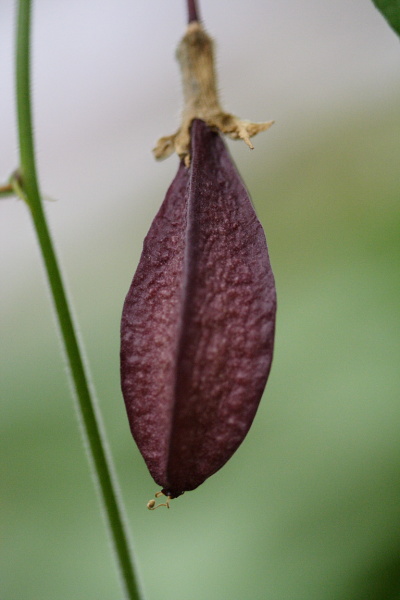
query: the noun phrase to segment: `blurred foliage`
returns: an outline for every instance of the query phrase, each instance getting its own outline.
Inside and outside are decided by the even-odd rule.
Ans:
[[[375,5],[382,13],[390,24],[393,29],[400,35],[400,0],[373,0]]]
[[[400,600],[400,453],[399,366],[400,244],[399,177],[400,131],[399,96],[393,102],[369,111],[336,115],[335,123],[318,122],[307,146],[288,138],[287,159],[272,169],[261,152],[252,154],[254,165],[245,178],[266,231],[278,289],[277,349],[269,383],[251,432],[230,463],[197,490],[174,501],[170,511],[148,512],[144,506],[156,488],[131,438],[119,389],[118,334],[121,308],[140,250],[137,213],[128,204],[91,239],[72,244],[64,259],[79,319],[135,538],[135,546],[148,600]],[[117,579],[70,401],[69,391],[36,254],[3,328],[1,394],[3,401],[1,427],[2,534],[3,566],[0,596],[6,600],[108,600],[120,597]],[[160,192],[153,181],[143,205]],[[21,219],[28,218],[21,203]]]

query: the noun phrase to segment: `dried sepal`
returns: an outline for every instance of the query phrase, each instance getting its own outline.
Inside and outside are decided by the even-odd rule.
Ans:
[[[153,151],[154,155],[157,159],[165,159],[175,151],[188,167],[190,163],[190,129],[194,119],[199,119],[205,122],[209,127],[214,128],[234,139],[242,139],[252,150],[253,148],[250,138],[258,133],[266,130],[272,125],[273,121],[257,123],[241,119],[222,110],[218,97],[214,61],[213,41],[198,21],[192,21],[189,25],[186,33],[179,45],[177,51],[177,56],[181,69],[183,87],[184,103],[181,125],[176,133],[159,139]]]

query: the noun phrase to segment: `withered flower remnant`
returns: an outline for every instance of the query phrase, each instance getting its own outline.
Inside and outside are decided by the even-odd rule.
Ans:
[[[252,150],[253,148],[250,138],[258,133],[266,130],[272,125],[273,121],[257,123],[241,119],[222,110],[218,97],[214,59],[213,41],[198,21],[192,21],[189,25],[186,33],[178,46],[177,57],[181,69],[184,101],[184,105],[180,127],[176,133],[159,139],[153,151],[156,158],[161,159],[168,157],[175,151],[188,167],[190,163],[190,128],[194,119],[201,119],[210,126],[234,139],[242,139]]]

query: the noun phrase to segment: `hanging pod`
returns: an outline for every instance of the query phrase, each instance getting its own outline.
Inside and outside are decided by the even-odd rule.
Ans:
[[[174,498],[188,490],[193,490],[224,465],[242,442],[252,423],[269,374],[273,352],[276,304],[275,286],[264,233],[245,188],[220,135],[201,120],[195,118],[191,124],[190,167],[183,160],[145,239],[141,258],[123,307],[121,330],[121,384],[132,434],[153,478],[165,495]]]

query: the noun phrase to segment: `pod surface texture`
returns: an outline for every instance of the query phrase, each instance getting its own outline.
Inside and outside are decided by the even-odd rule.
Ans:
[[[141,258],[123,307],[121,330],[121,385],[132,434],[153,478],[166,494],[175,497],[188,490],[194,489],[224,465],[242,442],[252,423],[269,374],[273,352],[276,305],[275,286],[264,233],[245,188],[220,135],[199,120],[192,123],[191,164],[189,168],[181,164],[145,239]]]

